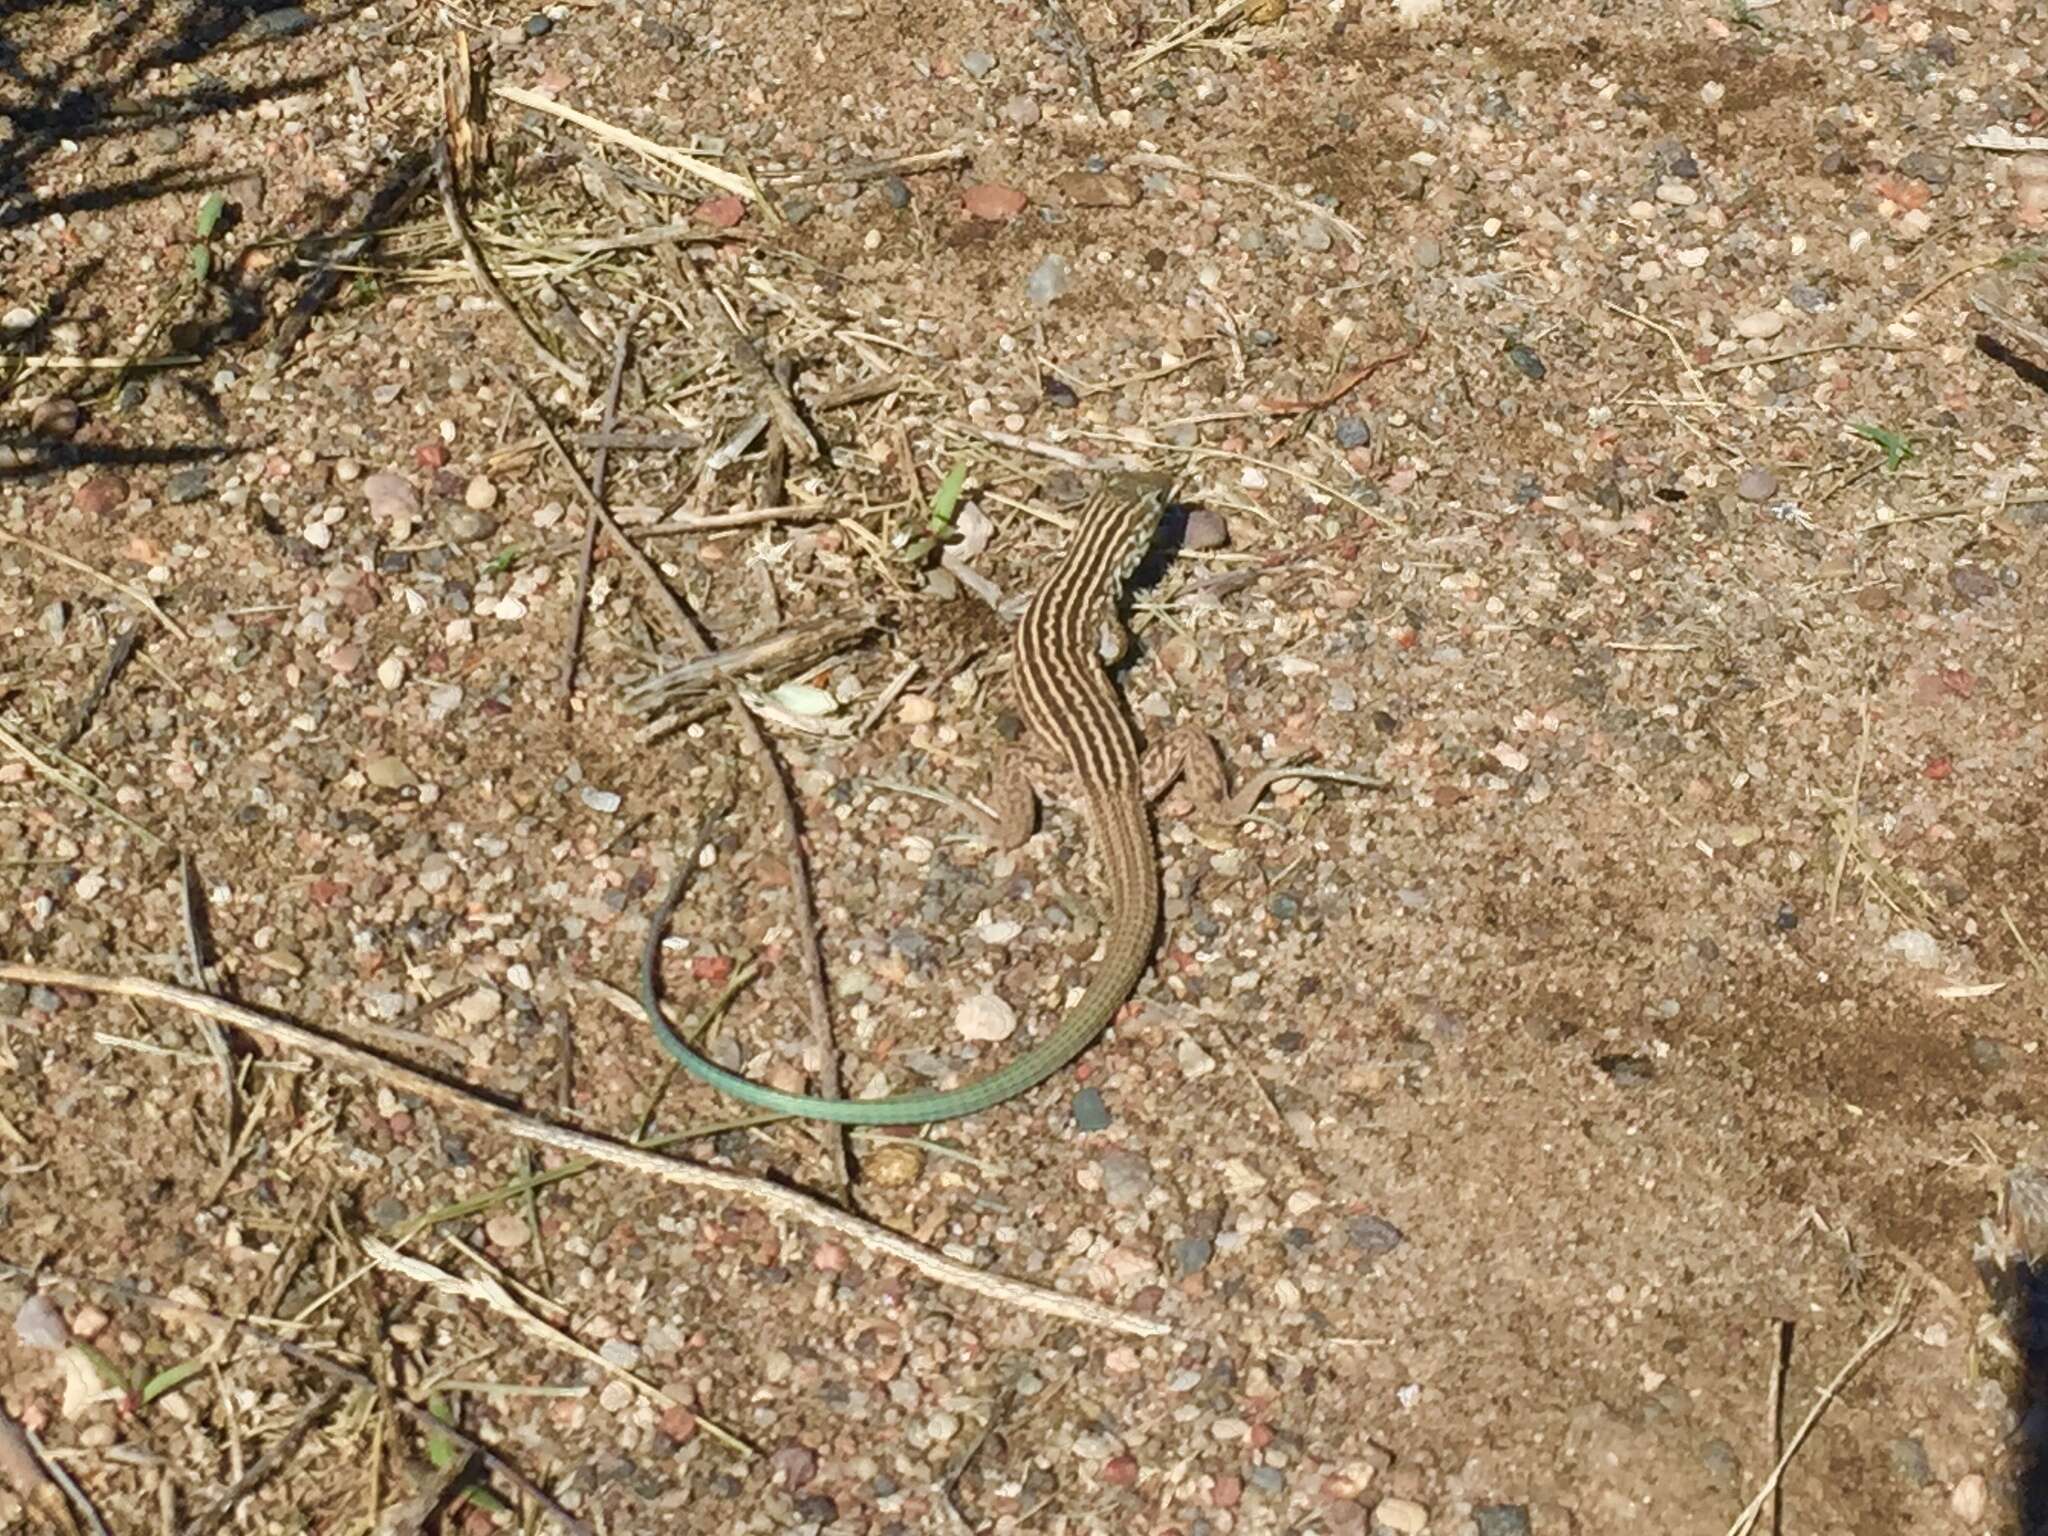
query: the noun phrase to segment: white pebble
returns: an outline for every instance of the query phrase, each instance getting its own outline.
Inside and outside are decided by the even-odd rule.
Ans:
[[[394,654],[387,657],[379,664],[376,675],[381,685],[388,691],[395,691],[402,685],[405,677],[405,665],[403,659]]]
[[[983,992],[964,999],[956,1011],[955,1026],[961,1036],[968,1040],[996,1042],[1008,1039],[1016,1029],[1018,1021],[1015,1011],[1006,1001],[990,992]]]
[[[1673,206],[1694,206],[1699,200],[1699,195],[1697,190],[1684,182],[1677,180],[1666,180],[1660,184],[1656,191],[1657,200]]]
[[[1678,250],[1675,254],[1675,259],[1680,266],[1690,270],[1696,270],[1704,266],[1710,254],[1706,247],[1702,246]]]
[[[1373,1518],[1376,1523],[1404,1536],[1411,1536],[1426,1529],[1429,1521],[1429,1513],[1425,1507],[1413,1501],[1398,1497],[1388,1497],[1380,1501],[1373,1511]]]
[[[1979,1473],[1970,1473],[1957,1481],[1950,1495],[1951,1510],[1961,1522],[1973,1526],[1982,1522],[1988,1503],[1988,1489],[1986,1479]]]
[[[465,488],[464,497],[465,504],[473,510],[481,511],[490,509],[498,501],[498,489],[488,478],[479,475],[470,479]]]
[[[1742,315],[1734,321],[1733,328],[1738,336],[1751,340],[1768,340],[1780,334],[1785,327],[1785,317],[1774,310],[1759,310]]]
[[[627,1383],[614,1379],[602,1389],[599,1399],[600,1406],[607,1412],[615,1414],[622,1413],[631,1406],[634,1398],[634,1391]]]
[[[1912,929],[1896,933],[1886,942],[1887,951],[1902,958],[1908,963],[1924,969],[1937,969],[1943,964],[1939,944],[1933,935],[1924,930]]]
[[[362,473],[360,464],[351,458],[343,458],[335,462],[333,470],[334,479],[339,483],[345,484],[354,482]]]
[[[302,530],[302,536],[308,544],[317,549],[327,549],[332,543],[332,530],[324,521],[317,520],[306,525]]]
[[[617,812],[622,803],[621,796],[614,792],[602,790],[586,785],[579,790],[579,798],[586,807],[601,814],[609,815]]]

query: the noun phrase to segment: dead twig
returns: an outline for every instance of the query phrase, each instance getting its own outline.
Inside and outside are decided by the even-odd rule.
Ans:
[[[1334,404],[1383,367],[1414,355],[1419,347],[1418,343],[1380,357],[1341,377],[1327,389],[1314,396],[1302,399],[1265,399],[1260,402],[1262,410],[1268,415],[1294,415],[1322,409]]]
[[[90,577],[127,597],[181,641],[190,641],[190,634],[161,610],[154,599],[143,589],[104,574],[78,560],[28,536],[0,528],[0,539],[34,550],[46,557]]]
[[[814,1225],[868,1250],[906,1264],[939,1285],[968,1291],[1001,1305],[1137,1336],[1160,1337],[1171,1331],[1163,1322],[972,1268],[900,1234],[796,1188],[647,1151],[507,1109],[471,1091],[271,1015],[169,984],[139,977],[107,977],[37,966],[0,963],[0,979],[130,998],[209,1015],[224,1024],[312,1056],[478,1120],[501,1134],[682,1186],[752,1201],[786,1218]],[[306,1353],[285,1345],[295,1359]]]
[[[236,1506],[286,1463],[312,1428],[328,1416],[340,1402],[347,1389],[335,1384],[303,1412],[283,1434],[271,1442],[246,1471],[191,1523],[188,1529],[189,1536],[204,1536],[230,1517]]]
[[[542,364],[570,384],[577,393],[586,394],[590,387],[587,375],[555,354],[537,327],[512,300],[490,268],[463,215],[453,173],[446,137],[437,141],[433,153],[433,168],[440,191],[445,221],[474,280],[496,304],[514,320],[532,344]]]
[[[1062,50],[1079,77],[1084,94],[1098,118],[1106,116],[1092,52],[1084,34],[1061,0],[1037,0],[1038,7],[1047,18],[1060,40]]]
[[[627,699],[644,713],[673,704],[678,697],[699,694],[716,688],[721,676],[758,673],[793,675],[792,670],[807,667],[870,633],[875,626],[871,616],[833,616],[791,625],[761,638],[704,654],[680,665],[660,671],[624,689]]]
[[[190,857],[181,851],[179,873],[181,904],[187,948],[188,984],[200,991],[221,996],[218,974],[210,962],[202,903],[196,873]],[[224,1031],[211,1019],[202,1019],[201,1030],[220,1072],[224,1107],[224,1119],[220,1155],[224,1163],[232,1154],[236,1140],[237,1112],[234,1058]]]
[[[0,1405],[0,1470],[28,1513],[30,1520],[39,1528],[60,1532],[67,1536],[78,1536],[80,1527],[63,1487],[39,1456],[26,1431]]]
[[[1729,1527],[1726,1536],[1748,1536],[1766,1506],[1775,1495],[1786,1469],[1829,1405],[1865,1362],[1903,1325],[1912,1297],[1910,1288],[1902,1286],[1889,1312],[1862,1342],[1820,1394],[1813,1407],[1785,1447],[1759,1491]]]
[[[768,415],[781,435],[792,462],[804,466],[819,458],[819,445],[797,409],[789,391],[778,379],[755,345],[727,311],[722,300],[708,280],[685,258],[680,264],[696,284],[699,313],[726,358],[763,411]]]
[[[587,516],[559,690],[566,711],[574,689],[594,563],[599,518]],[[601,435],[610,435],[614,430],[631,334],[643,308],[636,303],[621,325],[617,336],[603,411]],[[608,445],[597,446],[590,475],[595,496],[601,499],[605,492],[610,450]]]
[[[135,652],[139,643],[140,627],[132,622],[116,636],[94,684],[80,704],[71,725],[57,745],[59,751],[69,751],[85,734],[113,683]]]
[[[840,1096],[837,1055],[830,1042],[830,1016],[814,902],[796,809],[780,762],[764,730],[733,684],[724,682],[728,712],[763,778],[782,821],[789,851],[788,868],[814,1024],[824,1057],[818,1068],[820,1091],[830,1098]],[[523,383],[506,375],[524,397],[581,498],[616,541],[669,612],[687,644],[701,656],[716,649],[710,632],[663,578],[651,559],[623,534],[609,510],[584,479],[553,426]],[[831,1141],[843,1193],[851,1200],[851,1171],[844,1127],[834,1127]]]
[[[963,145],[886,159],[788,171],[759,173],[759,180],[780,185],[812,185],[827,182],[858,182],[894,176],[913,175],[963,164],[971,159],[971,149]]]

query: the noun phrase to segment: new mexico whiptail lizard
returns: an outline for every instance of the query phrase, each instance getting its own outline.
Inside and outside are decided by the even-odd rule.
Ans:
[[[1289,766],[1267,769],[1229,798],[1220,757],[1210,737],[1197,727],[1182,728],[1144,753],[1107,670],[1129,643],[1115,609],[1120,592],[1153,541],[1173,485],[1164,477],[1141,476],[1113,481],[1086,503],[1062,560],[1025,610],[1013,643],[1016,690],[1026,726],[1035,737],[1055,748],[1079,783],[1110,890],[1112,916],[1102,957],[1081,998],[1043,1040],[1000,1069],[958,1088],[864,1100],[820,1098],[768,1089],[706,1060],[668,1026],[656,993],[652,935],[642,967],[642,1001],[659,1044],[690,1073],[741,1102],[780,1115],[851,1125],[924,1124],[972,1114],[1015,1097],[1062,1069],[1090,1044],[1127,1000],[1151,961],[1161,916],[1161,886],[1149,804],[1180,778],[1199,809],[1222,820],[1242,821],[1272,783],[1286,778],[1312,778],[1371,785],[1374,781],[1330,770]],[[1007,756],[998,770],[988,831],[1000,847],[1016,847],[1031,834],[1036,809],[1031,777],[1018,756]]]

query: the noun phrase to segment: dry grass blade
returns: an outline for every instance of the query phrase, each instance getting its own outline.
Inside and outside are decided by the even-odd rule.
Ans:
[[[312,1428],[327,1417],[340,1402],[346,1389],[335,1384],[301,1414],[283,1434],[271,1442],[243,1474],[194,1520],[187,1530],[187,1536],[204,1536],[227,1520],[239,1503],[278,1471],[291,1457]]]
[[[605,1358],[602,1354],[519,1304],[502,1282],[489,1275],[470,1277],[456,1275],[372,1238],[364,1238],[363,1250],[377,1267],[401,1275],[446,1296],[470,1299],[507,1318],[536,1339],[573,1355],[624,1382],[658,1405],[682,1407],[694,1414],[702,1430],[729,1449],[746,1456],[759,1455],[759,1449],[638,1374]]]
[[[31,549],[50,559],[92,578],[128,598],[180,640],[190,641],[189,633],[162,611],[154,599],[144,590],[104,574],[76,559],[27,536],[0,529],[0,539]]]
[[[1190,19],[1160,40],[1126,57],[1117,67],[1124,72],[1137,69],[1168,53],[1197,42],[1226,27],[1239,18],[1247,8],[1247,0],[1228,0],[1209,16]]]
[[[1326,225],[1344,236],[1355,248],[1364,249],[1367,238],[1362,230],[1330,209],[1242,171],[1201,167],[1175,156],[1145,152],[1127,156],[1128,163],[1146,168],[1171,171],[1213,181],[1255,189]]]
[[[128,828],[154,849],[164,847],[164,839],[93,793],[85,783],[83,774],[70,772],[48,760],[49,748],[40,749],[31,741],[0,722],[0,744],[5,746],[37,776],[75,796],[100,814]]]
[[[658,163],[698,179],[719,190],[750,202],[758,200],[754,188],[747,180],[699,158],[658,143],[567,106],[537,92],[509,84],[495,84],[491,93],[528,109],[567,121],[606,141],[619,145]]]
[[[789,676],[806,669],[869,634],[875,626],[870,616],[832,617],[791,625],[760,639],[708,653],[662,671],[627,687],[626,695],[638,711],[645,713],[714,690],[722,676],[755,673]]]
[[[810,1223],[876,1253],[907,1264],[937,1284],[968,1291],[1003,1306],[1141,1337],[1162,1337],[1171,1331],[1164,1322],[972,1268],[887,1228],[854,1215],[804,1191],[770,1181],[658,1155],[501,1107],[467,1089],[403,1066],[279,1018],[186,989],[140,977],[106,977],[36,966],[0,963],[0,979],[155,1002],[214,1017],[218,1021],[382,1082],[395,1089],[471,1116],[506,1135],[675,1184],[753,1201],[787,1218]]]

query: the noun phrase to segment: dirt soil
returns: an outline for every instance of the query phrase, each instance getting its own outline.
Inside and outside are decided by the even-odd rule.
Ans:
[[[829,1134],[761,1125],[668,1065],[630,1001],[647,925],[707,816],[728,798],[662,955],[671,1006],[699,1011],[752,963],[711,1051],[786,1088],[820,1075],[782,818],[715,692],[690,695],[658,733],[636,686],[691,654],[650,584],[601,538],[573,695],[562,692],[587,509],[539,429],[597,433],[616,345],[632,320],[617,430],[661,439],[609,452],[605,497],[722,644],[844,624],[779,670],[742,669],[801,815],[846,1091],[953,1084],[1023,1049],[1086,977],[1106,898],[1066,781],[1032,843],[1004,854],[919,790],[978,796],[1012,720],[1005,633],[1099,466],[1141,464],[1183,477],[1118,680],[1144,733],[1203,723],[1238,774],[1302,753],[1384,788],[1293,784],[1234,832],[1160,808],[1167,909],[1157,967],[1077,1068],[969,1120],[853,1141],[858,1213],[973,1267],[1104,1304],[1157,1331],[1124,1333],[984,1298],[754,1198],[561,1165],[467,1111],[232,1029],[233,1111],[199,1017],[70,985],[0,981],[0,1401],[44,1459],[0,1438],[0,1530],[60,1517],[54,1464],[113,1531],[1669,1533],[1772,1529],[1766,1477],[1818,1403],[1777,1490],[1788,1533],[2048,1531],[2048,1422],[2014,1340],[2006,1180],[2042,1158],[2048,946],[2047,162],[1972,136],[2048,134],[2043,5],[1610,0],[1589,8],[1254,4],[1203,31],[1164,0],[1082,0],[1060,7],[937,0],[235,10],[212,0],[51,3],[14,9],[0,44],[0,348],[0,963],[186,981],[196,927],[230,996],[581,1131],[691,1135],[675,1155],[840,1199]],[[490,148],[459,167],[463,227],[532,335],[477,285],[428,160],[458,27],[490,75],[475,100]],[[709,294],[789,377],[821,456],[794,454],[703,307]],[[952,466],[969,474],[946,563],[907,545]],[[399,1410],[428,1403],[503,1459],[476,1461]]]

